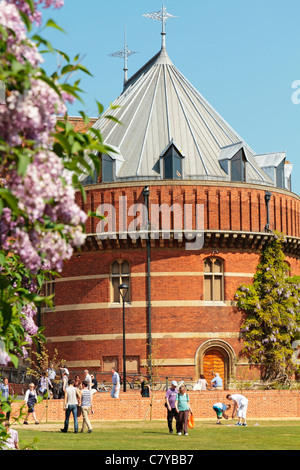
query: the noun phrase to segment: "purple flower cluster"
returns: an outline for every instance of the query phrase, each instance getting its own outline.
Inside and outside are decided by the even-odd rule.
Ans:
[[[55,8],[61,8],[64,4],[64,0],[34,0],[34,4],[35,8],[33,14],[31,11],[28,2],[25,0],[6,0],[7,3],[14,4],[17,8],[28,16],[31,22],[35,22],[38,25],[40,25],[42,20],[42,13],[38,9],[39,6],[43,6],[44,8],[48,8],[53,6]]]
[[[37,311],[36,307],[34,306],[35,305],[31,303],[26,305],[22,308],[21,315],[21,323],[24,329],[28,334],[32,336],[36,335],[37,331],[38,331],[38,327],[35,325],[33,317],[36,315]]]
[[[65,114],[67,109],[64,101],[48,84],[36,77],[31,77],[31,88],[23,94],[18,90],[13,90],[7,98],[6,106],[0,107],[0,137],[11,146],[21,146],[25,140],[35,141],[36,150],[24,176],[19,174],[13,166],[6,173],[5,185],[17,199],[19,209],[26,214],[26,225],[24,218],[13,219],[10,209],[5,209],[0,220],[2,228],[1,235],[2,248],[14,251],[25,265],[34,275],[48,260],[50,269],[61,271],[64,258],[69,260],[73,252],[73,247],[83,245],[85,238],[82,227],[86,220],[86,215],[75,202],[75,191],[72,185],[72,175],[64,167],[62,161],[49,147],[55,127],[57,114]],[[0,24],[7,28],[11,53],[21,60],[24,56],[34,67],[42,61],[35,44],[28,45],[25,27],[19,15],[18,9],[29,15],[28,2],[3,0],[0,3]],[[63,1],[47,0],[35,0],[35,6],[43,5],[46,9],[53,5],[57,9],[63,5]],[[55,224],[64,224],[63,230],[55,230]],[[50,229],[46,228],[49,221],[54,228]],[[66,100],[70,98],[64,93],[62,97]],[[32,21],[38,21],[36,15]],[[30,48],[31,54],[27,53]]]
[[[42,14],[38,8],[60,8],[64,5],[64,0],[34,0],[34,12],[30,10],[29,3],[25,0],[0,0],[0,36],[4,30],[7,49],[1,58],[3,64],[9,66],[12,55],[21,64],[29,63],[33,69],[29,76],[30,86],[26,92],[14,86],[14,81],[7,94],[5,106],[0,106],[0,139],[19,152],[21,147],[26,147],[28,140],[32,142],[29,149],[31,157],[25,170],[17,172],[17,161],[2,160],[10,163],[0,168],[1,186],[6,188],[18,200],[18,214],[9,207],[3,209],[0,219],[1,230],[0,234],[1,249],[7,252],[14,252],[25,266],[34,275],[40,270],[62,270],[64,260],[72,256],[74,247],[82,245],[85,240],[83,229],[87,216],[75,202],[75,192],[72,182],[72,174],[64,168],[63,161],[51,149],[51,136],[55,129],[57,115],[64,115],[67,111],[66,102],[74,99],[64,91],[60,97],[53,88],[41,79],[40,65],[43,61],[36,45],[27,38],[26,28],[18,11],[27,15],[32,23],[41,24]],[[25,333],[24,338],[30,345],[32,336],[37,334],[38,329],[34,321],[36,310],[34,304],[29,303],[22,308],[20,321]],[[0,364],[7,364],[9,357],[0,352]],[[23,355],[27,356],[26,350],[23,346]]]

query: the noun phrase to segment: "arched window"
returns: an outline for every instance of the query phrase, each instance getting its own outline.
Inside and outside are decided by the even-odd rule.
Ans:
[[[207,258],[204,262],[204,300],[207,301],[217,302],[218,301],[224,301],[224,268],[223,261],[218,258]]]
[[[126,302],[130,302],[130,266],[127,260],[115,260],[111,265],[110,273],[111,285],[111,302],[116,303],[122,303],[122,299],[118,288],[120,284],[124,283],[128,285],[129,289],[126,296]]]

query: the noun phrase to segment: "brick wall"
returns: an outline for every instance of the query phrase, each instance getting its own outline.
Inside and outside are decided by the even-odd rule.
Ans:
[[[172,183],[168,181],[160,183],[154,182],[149,183],[150,194],[149,199],[149,204],[166,204],[170,207],[174,204],[193,204],[204,204],[205,221],[204,226],[205,230],[229,230],[253,232],[264,232],[264,228],[267,222],[267,212],[265,200],[265,190],[273,192],[270,202],[270,228],[291,236],[300,236],[300,219],[299,198],[296,194],[276,188],[262,187],[255,185],[231,183],[210,183],[197,182]],[[77,202],[85,211],[94,210],[102,204],[112,204],[116,210],[116,231],[119,231],[119,196],[127,196],[127,209],[134,204],[144,204],[144,197],[142,193],[145,182],[138,185],[130,183],[121,187],[113,184],[104,184],[100,186],[86,188],[87,199],[84,204],[81,194],[77,193]],[[87,233],[95,233],[98,220],[90,219],[87,223]],[[136,216],[130,216],[127,220],[129,224]]]
[[[300,391],[246,391],[242,393],[249,399],[248,412],[248,419],[279,419],[300,418]],[[90,416],[92,421],[105,420],[137,420],[150,419],[150,399],[141,397],[139,392],[120,392],[120,399],[112,399],[109,393],[97,393],[94,397],[94,414]],[[227,403],[226,396],[228,391],[208,391],[204,392],[189,392],[191,406],[196,419],[215,420],[215,414],[212,408],[213,404],[220,401]],[[166,410],[164,406],[164,392],[155,392],[152,409],[152,420],[162,420],[166,419]],[[64,417],[63,403],[62,400],[51,400],[48,404],[47,417],[48,415],[48,422],[63,421]],[[37,417],[41,422],[45,422],[46,418],[45,401],[35,407]],[[20,405],[19,403],[13,403],[13,414],[17,415]],[[230,391],[230,393],[240,393],[240,391]]]
[[[226,375],[228,382],[236,372],[243,344],[238,336],[243,319],[233,302],[235,292],[242,283],[249,284],[259,261],[260,252],[258,248],[238,248],[220,244],[217,255],[224,262],[224,302],[217,305],[204,303],[204,258],[213,256],[213,242],[201,250],[189,251],[183,246],[156,246],[151,248],[151,271],[152,333],[159,346],[159,360],[163,368],[159,375],[168,376],[188,376],[198,380],[203,355],[198,352],[208,340],[220,341],[217,346],[227,348],[224,356],[228,364]],[[148,318],[147,253],[146,246],[125,243],[118,248],[114,245],[94,250],[84,249],[65,264],[62,276],[55,284],[55,312],[44,312],[43,318],[50,356],[56,348],[71,370],[83,370],[87,368],[95,372],[103,371],[103,357],[109,356],[117,359],[118,371],[122,370],[122,304],[111,304],[110,264],[117,259],[126,259],[130,265],[131,304],[126,306],[126,355],[138,357],[141,364],[146,361],[149,353],[148,340],[149,322]],[[230,183],[162,181],[149,183],[150,193],[149,202],[159,204],[204,204],[205,230],[216,230],[264,232],[266,221],[265,188],[257,185]],[[127,196],[127,210],[133,204],[144,204],[143,189],[146,182],[136,183],[128,182],[119,187],[115,183],[87,186],[87,202],[83,203],[80,193],[77,193],[77,201],[83,209],[95,211],[101,203],[112,204],[116,210],[116,225],[110,228],[119,231],[119,196]],[[270,205],[270,228],[299,237],[299,197],[290,192],[276,188],[268,188],[273,194]],[[292,275],[300,275],[300,265],[295,254],[286,257],[291,267]],[[86,225],[87,233],[96,233],[98,219],[91,218]],[[127,224],[136,217],[128,217]],[[138,372],[146,373],[141,367]]]

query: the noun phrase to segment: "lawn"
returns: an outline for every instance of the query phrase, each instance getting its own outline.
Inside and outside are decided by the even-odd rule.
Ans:
[[[195,450],[300,450],[300,420],[294,420],[286,421],[248,421],[248,427],[234,426],[232,421],[224,422],[220,427],[211,421],[196,421],[194,430],[189,430],[188,436],[174,434],[170,435],[167,428],[167,423],[162,421],[98,422],[93,423],[93,430],[91,434],[83,433],[73,434],[73,422],[70,423],[69,432],[65,434],[61,433],[62,423],[42,424],[36,427],[33,423],[28,426],[20,425],[14,426],[18,431],[21,444],[31,442],[38,437],[37,450],[121,450],[125,451],[136,450],[158,451],[167,450],[178,451]]]

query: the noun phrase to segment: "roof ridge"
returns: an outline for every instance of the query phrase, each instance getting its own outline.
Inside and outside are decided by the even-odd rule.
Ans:
[[[132,85],[133,85],[142,74],[147,72],[152,66],[157,65],[173,65],[173,64],[169,56],[165,47],[162,47],[160,51],[157,53],[145,64],[132,76],[128,79],[124,85],[124,89],[123,92],[124,92]]]

